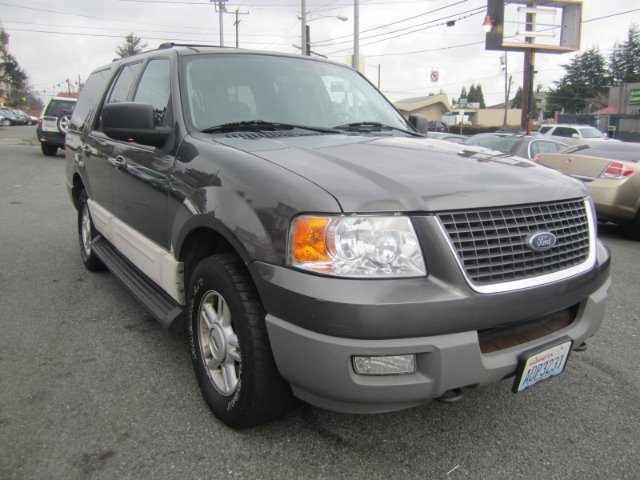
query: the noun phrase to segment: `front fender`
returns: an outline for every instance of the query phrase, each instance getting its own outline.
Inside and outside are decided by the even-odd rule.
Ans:
[[[174,218],[172,228],[173,236],[170,243],[177,255],[182,249],[183,244],[190,232],[202,227],[210,229],[221,235],[233,246],[245,263],[260,258],[269,263],[276,263],[283,246],[275,246],[272,235],[283,234],[272,226],[268,229],[264,221],[260,219],[254,207],[243,197],[235,192],[212,187],[207,187],[195,191],[183,201]]]

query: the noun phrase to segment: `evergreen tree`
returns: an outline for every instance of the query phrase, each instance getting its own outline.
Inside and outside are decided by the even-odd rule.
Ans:
[[[555,82],[556,87],[550,90],[547,99],[548,111],[562,110],[572,113],[579,113],[589,110],[589,105],[593,105],[596,99],[606,92],[611,84],[611,79],[604,56],[598,48],[591,48],[577,55],[569,64],[563,65],[566,73],[559,81]]]
[[[141,38],[137,37],[132,31],[130,34],[126,36],[124,41],[121,45],[116,48],[116,54],[121,58],[131,56],[140,53],[147,47],[147,43],[141,44]]]
[[[523,92],[522,87],[518,87],[518,89],[514,97],[510,102],[510,108],[513,108],[517,109],[522,107],[522,96]]]
[[[476,93],[478,100],[477,100],[480,104],[480,108],[482,109],[486,108],[486,105],[482,88],[480,84],[479,83],[476,89]]]
[[[477,102],[478,102],[477,95],[477,91],[475,85],[472,83],[470,87],[468,92],[467,99],[468,103]]]
[[[463,87],[460,94],[459,99],[460,100],[464,99],[462,98],[467,98],[468,96],[467,92],[466,87],[463,86]]]
[[[609,67],[612,79],[614,84],[625,83],[640,82],[640,27],[633,23],[629,28],[626,40],[622,42],[616,42],[610,55],[609,60]]]

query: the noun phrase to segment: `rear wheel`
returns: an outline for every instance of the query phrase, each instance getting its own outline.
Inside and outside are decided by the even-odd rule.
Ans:
[[[254,286],[242,262],[234,254],[222,254],[206,258],[198,264],[194,271],[189,291],[189,322],[188,326],[193,365],[204,399],[214,414],[227,425],[234,428],[245,428],[255,426],[279,418],[292,407],[293,399],[289,385],[280,377],[271,351],[264,320],[265,312]]]
[[[57,146],[43,143],[41,143],[41,147],[42,153],[46,156],[54,156],[57,154],[58,148]]]

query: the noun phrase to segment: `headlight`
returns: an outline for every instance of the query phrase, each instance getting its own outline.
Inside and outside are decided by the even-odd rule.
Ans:
[[[289,235],[289,264],[295,267],[332,276],[377,278],[426,276],[426,269],[420,247],[410,219],[405,216],[309,216],[305,215],[293,219]]]

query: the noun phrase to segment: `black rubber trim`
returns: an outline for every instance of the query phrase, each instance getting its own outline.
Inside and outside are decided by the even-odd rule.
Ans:
[[[121,254],[103,237],[99,235],[93,240],[92,245],[93,250],[102,262],[110,271],[144,306],[163,327],[171,329],[181,323],[184,308],[141,272]]]

